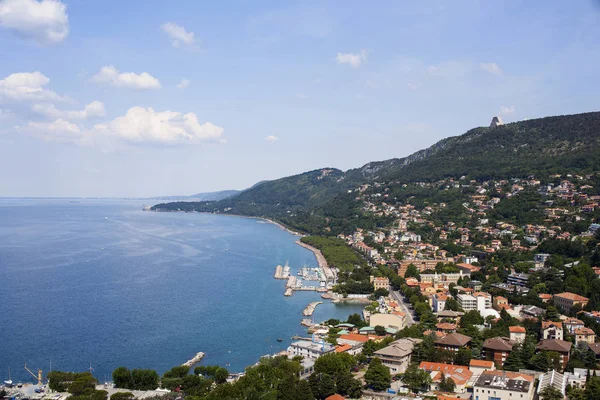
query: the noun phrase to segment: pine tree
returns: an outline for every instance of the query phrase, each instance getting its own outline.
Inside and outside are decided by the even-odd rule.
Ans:
[[[508,371],[518,371],[524,368],[525,365],[522,360],[522,354],[520,345],[516,344],[505,360],[503,368]]]

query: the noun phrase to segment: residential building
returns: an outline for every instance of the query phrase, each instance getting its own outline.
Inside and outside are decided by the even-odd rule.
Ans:
[[[596,356],[596,360],[599,361],[600,361],[600,343],[586,343],[583,345],[593,352]]]
[[[569,334],[573,335],[576,329],[585,327],[584,322],[576,318],[575,318],[570,317],[563,321],[564,330],[565,329]]]
[[[470,369],[472,373],[473,371],[473,376],[477,378],[477,377],[483,373],[488,370],[495,370],[495,365],[493,361],[483,360],[472,359],[470,362],[469,367],[469,371]]]
[[[409,265],[411,264],[415,265],[418,271],[421,272],[425,271],[429,269],[435,269],[435,266],[440,262],[445,264],[453,261],[452,259],[448,260],[449,259],[406,259],[401,261],[398,271],[398,274],[403,278]]]
[[[350,333],[348,334],[344,334],[339,336],[337,340],[337,343],[341,345],[343,344],[347,344],[353,346],[357,345],[358,344],[363,344],[368,341],[368,337],[364,335],[354,333]]]
[[[538,296],[541,300],[541,301],[545,303],[549,303],[552,299],[554,297],[550,294],[544,293],[540,294]]]
[[[505,337],[493,337],[495,338],[490,338],[484,341],[482,348],[483,357],[487,360],[492,361],[498,366],[500,367],[504,365],[504,362],[512,350],[513,347],[516,343]]]
[[[480,375],[473,387],[473,400],[533,400],[535,388],[534,382],[535,378],[531,375],[518,372],[502,371],[486,371]]]
[[[505,297],[501,296],[494,296],[493,301],[493,308],[499,312],[504,309],[510,308],[509,302],[508,301]]]
[[[481,281],[475,280],[471,280],[473,281],[468,282],[467,286],[475,291],[481,291],[483,285]]]
[[[399,330],[403,329],[405,326],[405,314],[401,312],[393,312],[395,313],[385,314],[379,313],[371,315],[369,321],[370,326],[376,327],[374,326],[380,325],[386,328],[391,328]]]
[[[592,329],[585,327],[581,328],[579,328],[575,329],[574,333],[575,339],[575,345],[578,345],[582,343],[586,343],[591,344],[595,343],[595,333]]]
[[[373,283],[374,289],[374,290],[383,289],[389,291],[390,289],[389,279],[386,277],[375,277],[371,276],[370,278],[370,282]]]
[[[421,342],[421,339],[407,338],[403,338],[393,342],[388,346],[374,352],[374,356],[380,358],[383,364],[387,366],[392,374],[396,374],[405,372],[411,360],[411,356],[415,345]]]
[[[572,343],[566,341],[554,339],[547,339],[545,340],[541,340],[537,346],[536,345],[536,350],[539,351],[543,350],[546,351],[553,351],[559,353],[562,366],[564,370],[568,362],[572,345]]]
[[[428,389],[431,391],[436,391],[440,390],[439,387],[442,377],[453,379],[455,386],[454,393],[466,393],[466,386],[473,374],[466,366],[454,365],[424,361],[420,363],[419,368],[431,374],[432,381]]]
[[[546,321],[542,321],[541,332],[542,339],[552,339],[563,340],[563,329],[562,322]]]
[[[530,317],[537,318],[541,316],[545,313],[544,309],[541,308],[536,306],[530,305],[528,306],[524,306],[521,310],[520,314],[524,317],[528,318]]]
[[[478,309],[477,308],[477,302],[476,298],[470,295],[466,294],[457,294],[457,300],[459,304],[459,305],[465,312]]]
[[[438,313],[445,310],[446,302],[447,301],[449,296],[445,294],[441,293],[436,293],[432,298],[432,304],[433,312]]]
[[[456,352],[463,347],[467,347],[470,343],[472,339],[471,337],[458,333],[452,333],[444,336],[435,340],[436,347],[441,350],[451,351]]]
[[[301,356],[307,358],[315,359],[325,354],[333,352],[336,348],[330,344],[323,342],[319,342],[303,340],[299,340],[301,341],[292,342],[287,351],[288,355],[292,357],[295,356]]]
[[[456,265],[459,269],[461,271],[465,274],[469,274],[469,275],[474,272],[480,271],[481,268],[470,264],[471,263],[460,263]],[[472,260],[475,260],[477,259],[473,258],[469,260],[474,262],[477,262]]]
[[[441,332],[447,334],[455,333],[457,329],[457,325],[452,323],[446,322],[441,322],[436,325],[437,332]]]
[[[470,275],[465,274],[461,271],[458,273],[442,273],[424,274],[420,274],[421,283],[431,283],[435,285],[440,284],[448,288],[450,284],[457,284],[458,280],[462,278],[470,276]]]
[[[510,337],[510,341],[512,342],[521,343],[525,340],[526,334],[526,330],[524,327],[520,326],[511,326],[509,327]]]
[[[507,281],[508,284],[511,284],[523,287],[526,287],[528,282],[529,276],[528,274],[520,273],[513,273],[508,276]]]
[[[569,292],[564,292],[566,293],[562,293],[554,295],[554,305],[563,310],[569,312],[575,305],[580,305],[582,309],[589,302],[588,298]]]

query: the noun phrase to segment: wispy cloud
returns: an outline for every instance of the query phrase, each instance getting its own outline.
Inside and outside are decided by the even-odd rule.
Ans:
[[[349,64],[354,68],[358,68],[362,63],[367,61],[367,54],[366,50],[362,50],[361,52],[357,53],[338,53],[336,58],[337,64]]]
[[[503,72],[501,68],[495,63],[480,63],[480,68],[490,73],[498,76],[503,75]]]
[[[190,80],[186,79],[181,79],[181,81],[176,85],[178,89],[184,89],[188,87],[189,87],[190,83],[191,83]]]
[[[273,135],[270,135],[265,137],[265,140],[269,142],[274,142],[278,140],[278,137],[277,137]]]
[[[173,47],[180,47],[182,43],[186,45],[190,45],[194,44],[195,40],[195,34],[191,31],[189,32],[182,26],[169,22],[167,22],[161,27],[164,32],[171,38]]]
[[[499,113],[503,115],[507,115],[514,114],[516,110],[514,105],[510,105],[512,106],[502,106],[500,107],[500,111]]]
[[[139,74],[131,72],[125,72],[121,73],[113,66],[105,66],[95,75],[92,78],[93,81],[101,83],[107,83],[113,86],[140,90],[153,89],[158,89],[162,87],[158,79],[146,72],[143,72]]]

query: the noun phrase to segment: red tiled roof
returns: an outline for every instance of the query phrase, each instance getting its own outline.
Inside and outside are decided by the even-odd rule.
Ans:
[[[363,342],[361,343],[367,342],[368,338],[364,335],[356,334],[351,334],[353,333],[349,334],[342,335],[337,339],[348,340],[358,342]]]
[[[335,350],[336,353],[346,352],[347,351],[353,348],[352,347],[352,346],[348,344],[344,344],[342,345],[338,345]]]
[[[482,360],[472,359],[470,362],[469,366],[472,367],[491,368],[492,368],[494,364],[493,361]]]
[[[546,321],[542,321],[542,329],[547,329],[552,327],[556,327],[562,329],[562,322]]]
[[[510,326],[509,328],[509,332],[514,333],[526,333],[526,329],[524,327],[518,326]]]
[[[345,400],[345,398],[338,394],[334,394],[326,398],[325,400]]]
[[[565,292],[563,293],[557,294],[553,297],[557,297],[567,299],[573,301],[589,301],[589,299],[585,297],[569,292]]]
[[[418,367],[428,372],[438,372],[431,377],[434,382],[439,382],[441,379],[443,373],[447,379],[449,377],[458,385],[462,385],[466,384],[468,380],[472,377],[473,373],[465,366],[447,364],[422,361]]]

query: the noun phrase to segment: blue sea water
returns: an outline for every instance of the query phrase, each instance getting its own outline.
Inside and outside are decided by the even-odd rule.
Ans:
[[[300,324],[304,306],[320,298],[316,292],[299,292],[290,297],[283,297],[285,281],[273,279],[274,267],[289,260],[293,273],[302,266],[317,266],[313,253],[295,244],[296,237],[263,220],[204,214],[142,212],[143,201],[125,200],[0,199],[0,380],[4,380],[10,366],[13,380],[32,380],[23,367],[50,369],[81,371],[93,366],[95,376],[102,381],[118,366],[155,369],[161,373],[188,360],[200,350],[207,354],[202,364],[219,364],[233,371],[240,371],[259,360],[259,356],[285,349],[295,334],[306,335],[306,330]],[[317,308],[313,319],[318,321],[333,317],[343,318],[362,309],[359,305],[337,305],[327,302]]]

